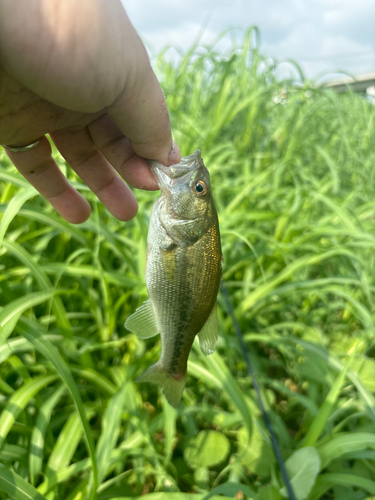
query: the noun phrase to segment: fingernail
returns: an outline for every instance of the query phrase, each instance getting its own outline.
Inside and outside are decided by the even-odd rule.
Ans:
[[[181,158],[181,153],[179,148],[173,139],[172,140],[172,145],[171,150],[168,157],[168,162],[171,164],[176,164],[180,162]]]

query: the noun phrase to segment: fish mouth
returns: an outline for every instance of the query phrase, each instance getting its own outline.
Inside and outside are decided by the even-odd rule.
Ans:
[[[190,174],[196,170],[199,166],[203,165],[200,150],[198,149],[192,154],[182,158],[180,162],[169,167],[165,166],[159,162],[154,160],[148,160],[148,163],[154,176],[158,183],[160,190],[163,186],[170,187],[177,184],[183,184],[185,181],[184,177],[188,174]]]

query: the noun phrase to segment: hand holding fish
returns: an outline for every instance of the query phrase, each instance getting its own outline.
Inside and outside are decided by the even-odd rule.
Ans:
[[[221,248],[218,218],[213,198],[208,170],[203,163],[199,149],[195,153],[182,159],[180,163],[168,168],[155,161],[150,162],[152,171],[161,189],[161,195],[154,204],[151,215],[147,243],[146,283],[149,299],[126,320],[125,327],[141,338],[147,339],[160,333],[162,348],[159,361],[143,373],[137,380],[150,382],[161,386],[167,399],[172,406],[177,407],[186,383],[187,361],[194,338],[198,335],[202,352],[206,355],[214,352],[218,339],[216,303],[221,277]]]
[[[12,2],[0,0],[0,144],[5,145],[7,154],[18,170],[55,208],[68,222],[79,223],[85,221],[90,215],[90,205],[68,182],[53,159],[50,145],[44,134],[49,134],[57,148],[65,159],[114,216],[121,220],[129,220],[137,213],[137,202],[129,187],[122,181],[117,172],[133,187],[155,190],[157,185],[144,158],[153,158],[168,166],[181,160],[178,148],[172,141],[169,117],[161,88],[151,68],[145,48],[129,20],[119,0],[41,0]]]

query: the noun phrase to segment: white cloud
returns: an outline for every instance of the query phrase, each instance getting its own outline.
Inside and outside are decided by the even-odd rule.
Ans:
[[[323,71],[330,71],[339,68],[354,74],[375,72],[375,2],[371,0],[316,0],[308,2],[304,0],[270,0],[266,2],[259,0],[184,0],[122,0],[130,18],[137,30],[154,53],[169,45],[187,51],[204,25],[205,30],[201,40],[202,44],[210,43],[224,30],[231,28],[240,28],[244,30],[252,25],[257,25],[260,29],[262,43],[261,49],[264,54],[280,60],[290,58],[298,61],[310,79]],[[221,45],[223,50],[231,45],[229,36],[227,42]]]

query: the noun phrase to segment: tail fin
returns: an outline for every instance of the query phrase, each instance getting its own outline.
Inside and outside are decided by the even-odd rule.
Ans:
[[[136,379],[136,382],[149,382],[157,385],[161,387],[168,402],[175,408],[177,408],[181,400],[182,393],[184,389],[186,381],[186,375],[175,377],[170,374],[157,363],[149,368]]]

